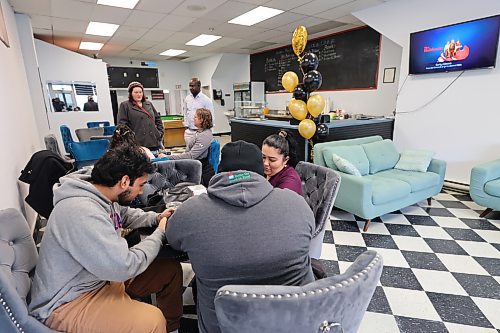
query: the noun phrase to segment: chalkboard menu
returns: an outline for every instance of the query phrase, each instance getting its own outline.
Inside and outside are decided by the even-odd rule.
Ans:
[[[107,68],[109,84],[110,88],[127,88],[130,82],[137,81],[142,83],[145,88],[159,88],[158,75],[158,68],[145,68],[123,67],[115,67],[111,66]]]
[[[380,34],[371,28],[365,27],[307,41],[306,52],[313,52],[319,57],[318,71],[322,74],[323,82],[320,90],[363,89],[376,89],[380,46]],[[250,55],[250,63],[251,81],[266,81],[266,92],[285,91],[281,83],[281,76],[288,71],[295,71],[301,80],[303,76],[300,69],[297,57],[293,52],[291,45],[284,47]]]

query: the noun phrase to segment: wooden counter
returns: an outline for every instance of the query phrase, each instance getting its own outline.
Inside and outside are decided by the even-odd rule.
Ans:
[[[298,143],[299,147],[299,159],[305,161],[311,161],[310,156],[311,148],[308,141],[301,137],[298,131],[298,125],[292,125],[288,122],[273,120],[250,120],[234,118],[230,119],[231,131],[231,141],[242,140],[256,144],[260,147],[264,139],[268,136],[276,133],[283,128],[291,131]],[[393,139],[394,119],[382,119],[362,120],[348,119],[346,120],[335,120],[327,124],[330,130],[329,135],[323,139],[317,139],[313,137],[313,143],[335,141],[376,135],[380,135],[385,139]]]
[[[164,146],[167,148],[182,146],[185,146],[184,135],[185,129],[182,120],[163,120],[164,131],[163,142]]]

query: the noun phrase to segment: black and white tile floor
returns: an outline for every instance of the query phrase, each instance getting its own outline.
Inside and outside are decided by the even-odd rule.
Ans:
[[[381,279],[359,329],[359,333],[411,333],[415,332],[486,333],[500,333],[500,213],[494,212],[484,218],[478,218],[483,208],[473,202],[468,195],[444,190],[432,200],[431,207],[424,201],[373,220],[367,233],[362,232],[364,220],[340,210],[334,210],[325,235],[321,258],[329,275],[343,273],[360,253],[368,249],[377,250],[384,258],[384,267]],[[190,288],[186,288],[185,296],[186,310],[181,329],[182,333],[197,333],[196,324]],[[190,281],[192,274],[190,265],[185,265],[186,281]]]

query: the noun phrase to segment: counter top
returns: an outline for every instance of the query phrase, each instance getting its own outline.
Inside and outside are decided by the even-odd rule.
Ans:
[[[259,126],[266,126],[282,128],[286,128],[297,129],[299,125],[290,125],[290,123],[285,121],[273,120],[262,120],[258,118],[253,119],[237,118],[231,118],[230,122],[242,123],[253,124]],[[329,128],[333,128],[371,124],[390,122],[395,120],[391,118],[382,118],[380,119],[373,119],[361,120],[353,119],[337,120],[333,120],[329,123],[325,123]]]

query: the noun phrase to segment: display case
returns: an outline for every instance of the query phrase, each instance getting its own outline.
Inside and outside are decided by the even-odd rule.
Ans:
[[[235,117],[248,118],[258,117],[262,114],[262,110],[265,106],[265,97],[264,82],[244,82],[242,83],[237,83],[233,84],[234,98],[234,103]]]

